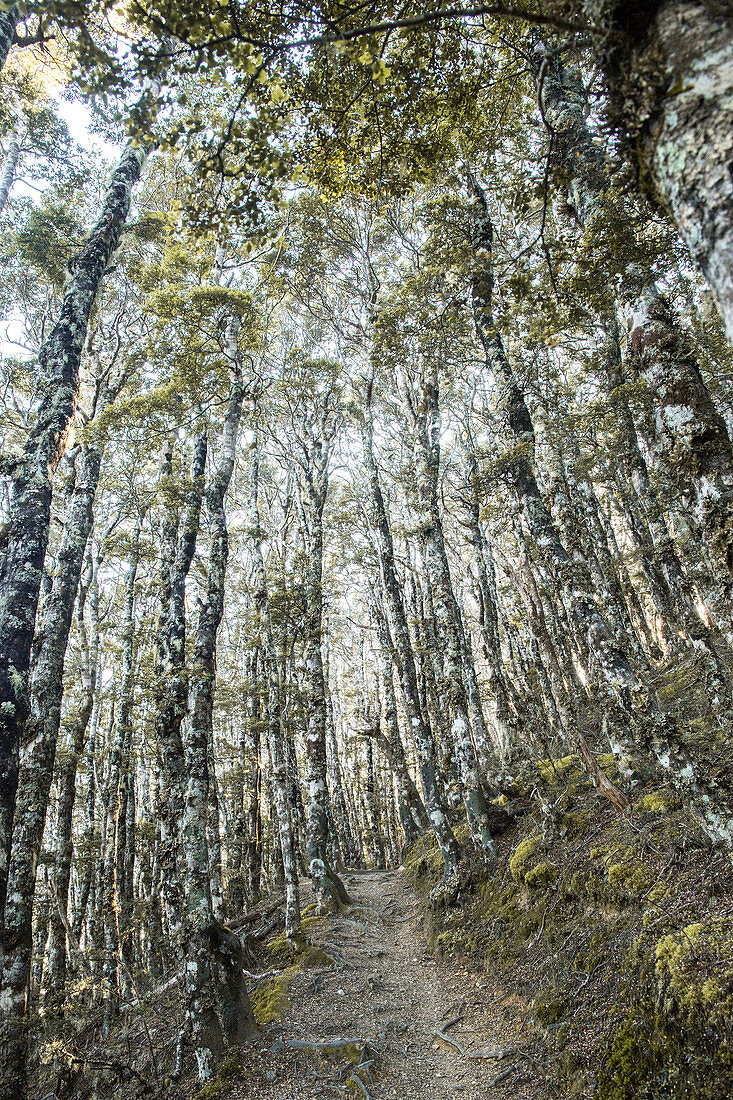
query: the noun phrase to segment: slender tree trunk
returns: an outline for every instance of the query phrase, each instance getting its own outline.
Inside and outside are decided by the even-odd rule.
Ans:
[[[335,432],[335,415],[331,405],[331,395],[321,399],[315,412],[304,414],[302,422],[302,445],[306,457],[301,466],[302,476],[301,502],[306,540],[306,560],[304,583],[304,660],[306,672],[308,714],[307,718],[306,751],[308,799],[307,810],[307,863],[318,907],[324,912],[349,900],[343,885],[328,863],[328,797],[326,743],[326,689],[322,650],[323,599],[322,585],[323,563],[323,515],[328,487],[328,465]]]
[[[96,573],[97,555],[91,553],[88,546],[85,570],[81,578],[77,600],[77,617],[81,659],[81,697],[71,718],[68,739],[68,748],[58,778],[59,793],[56,823],[55,855],[52,879],[53,902],[50,914],[47,975],[44,1001],[46,1012],[57,1012],[63,1003],[67,970],[67,927],[69,920],[67,915],[73,850],[72,828],[77,770],[94,709],[98,670],[99,632],[98,627],[98,599]],[[90,612],[90,630],[87,634],[84,612],[88,597]]]
[[[184,899],[185,982],[187,1005],[187,1031],[196,1056],[199,1078],[205,1081],[215,1074],[218,1060],[228,1045],[242,1043],[256,1031],[242,972],[242,946],[237,937],[223,929],[214,918],[211,896],[207,822],[209,807],[209,748],[213,734],[213,706],[216,677],[216,639],[223,612],[225,579],[228,557],[228,536],[224,500],[232,475],[244,393],[238,346],[239,319],[232,315],[228,321],[225,335],[231,380],[219,460],[206,488],[206,504],[211,530],[211,542],[206,590],[199,603],[188,692],[188,720],[184,726],[185,779],[179,828]],[[217,982],[217,968],[224,968],[225,982]]]
[[[261,544],[262,540],[258,501],[259,471],[258,439],[256,437],[252,449],[251,490],[251,526],[255,574],[255,600],[261,620],[268,688],[267,709],[268,746],[271,766],[271,782],[278,840],[281,853],[286,894],[285,927],[286,938],[294,943],[300,942],[301,933],[299,886],[297,856],[288,788],[286,738],[282,723],[280,673],[270,611],[267,580]]]
[[[103,905],[104,937],[105,1016],[108,1029],[118,1010],[120,978],[121,887],[124,874],[124,846],[121,841],[121,826],[123,821],[122,791],[127,763],[125,755],[130,743],[134,687],[135,587],[140,555],[141,520],[138,520],[129,557],[125,585],[125,598],[122,627],[122,655],[119,691],[116,705],[104,798],[105,823],[104,846],[102,854],[101,892]]]
[[[394,687],[392,654],[394,649],[387,621],[380,604],[380,596],[372,599],[372,616],[376,626],[379,645],[378,653],[384,702],[383,715],[386,734],[380,736],[377,731],[374,732],[394,774],[398,793],[398,811],[407,844],[411,844],[430,827],[430,820],[424,804],[410,774],[400,733]]]
[[[179,536],[177,518],[171,512],[170,503],[162,531],[162,555],[159,606],[155,734],[160,756],[159,816],[161,824],[161,840],[159,853],[161,884],[167,919],[175,942],[179,937],[182,912],[181,854],[179,840],[179,815],[184,793],[184,752],[180,729],[186,712],[185,644],[186,640],[186,582],[196,547],[203,493],[207,443],[205,434],[194,439],[190,479],[184,520]],[[161,466],[161,490],[169,492],[172,473],[172,448],[166,443]]]
[[[426,806],[444,862],[446,880],[457,880],[460,850],[448,822],[437,784],[434,746],[430,730],[426,723],[419,694],[417,671],[408,626],[403,597],[396,574],[393,541],[373,450],[372,383],[368,382],[365,388],[362,439],[364,460],[370,488],[371,520],[379,561],[381,586],[388,611],[407,718],[415,744]]]
[[[20,134],[16,129],[10,136],[0,172],[0,214],[5,208],[10,190],[14,182],[20,153]]]
[[[480,777],[469,724],[469,711],[464,678],[465,645],[461,646],[462,624],[451,580],[438,504],[439,439],[440,425],[438,398],[437,368],[427,368],[422,380],[419,400],[415,404],[402,384],[404,406],[412,423],[416,489],[419,509],[420,537],[426,581],[435,611],[438,652],[443,656],[443,675],[439,682],[450,717],[450,730],[458,761],[462,795],[472,836],[478,848],[493,856],[498,852],[491,833],[488,808]]]
[[[243,741],[243,822],[244,826],[243,867],[244,888],[248,907],[254,906],[260,899],[262,864],[261,763],[260,731],[262,724],[259,661],[259,648],[255,647],[251,654],[249,707]]]

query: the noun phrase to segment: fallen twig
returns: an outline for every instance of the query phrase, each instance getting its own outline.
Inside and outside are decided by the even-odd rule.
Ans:
[[[498,1075],[489,1083],[488,1087],[493,1087],[508,1077],[511,1073],[519,1068],[517,1065],[513,1065]]]
[[[267,918],[272,913],[285,904],[285,895],[282,895],[263,908],[257,908],[237,919],[226,923],[225,927],[232,931],[236,931],[258,921]]]
[[[444,1030],[439,1030],[434,1033],[437,1037],[455,1048],[466,1058],[496,1059],[499,1060],[518,1053],[515,1049],[511,1048],[488,1051],[473,1052],[467,1051],[455,1040],[444,1033]]]

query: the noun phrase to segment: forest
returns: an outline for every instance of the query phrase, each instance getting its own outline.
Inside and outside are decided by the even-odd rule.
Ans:
[[[345,1096],[376,1100],[726,1100],[733,1088],[733,1],[720,0],[526,0],[461,8],[395,0],[0,0],[0,1100],[301,1100]]]

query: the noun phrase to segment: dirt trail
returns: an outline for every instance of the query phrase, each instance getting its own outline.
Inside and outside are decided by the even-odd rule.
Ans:
[[[437,963],[428,951],[420,926],[421,907],[402,871],[348,874],[345,881],[355,904],[341,915],[320,925],[312,941],[343,961],[343,966],[304,971],[290,986],[290,1008],[279,1025],[271,1025],[255,1045],[253,1074],[247,1091],[230,1094],[273,1100],[311,1100],[344,1095],[345,1072],[319,1056],[288,1045],[294,1041],[321,1042],[346,1037],[367,1040],[374,1059],[371,1082],[365,1075],[365,1092],[355,1084],[348,1096],[367,1094],[373,1100],[468,1100],[540,1098],[544,1093],[542,1068],[532,1058],[532,1041],[521,1030],[527,1008],[488,983],[486,976],[463,973],[448,964]],[[468,1054],[509,1049],[516,1052],[503,1057],[471,1058]],[[462,1048],[465,1054],[435,1034],[440,1030]]]

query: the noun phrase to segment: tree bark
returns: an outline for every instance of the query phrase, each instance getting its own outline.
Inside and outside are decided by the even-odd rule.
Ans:
[[[199,1078],[206,1081],[216,1073],[218,1061],[228,1044],[240,1044],[256,1031],[242,972],[242,948],[238,938],[218,924],[212,910],[207,826],[209,810],[209,748],[213,733],[213,707],[216,678],[216,639],[223,612],[225,581],[228,556],[228,535],[224,500],[232,476],[244,391],[238,345],[239,319],[232,314],[227,321],[225,339],[231,379],[219,459],[204,493],[211,532],[206,591],[199,602],[188,691],[188,719],[184,726],[183,743],[185,770],[182,811],[179,824],[184,902],[183,939],[186,959],[185,978],[188,1035],[196,1056]],[[225,981],[217,981],[218,968],[224,969]],[[182,645],[174,660],[182,662],[184,654]],[[173,594],[172,611],[177,601]]]
[[[58,320],[40,349],[39,362],[45,377],[43,397],[21,457],[13,467],[10,529],[6,549],[0,564],[0,634],[3,644],[0,660],[0,921],[4,910],[21,737],[29,713],[28,678],[33,632],[49,531],[53,475],[64,452],[68,430],[74,415],[79,385],[79,368],[90,312],[109,261],[117,247],[130,207],[132,187],[139,180],[146,148],[128,146],[114,170],[100,216],[71,265]],[[0,32],[8,20],[0,19]]]
[[[328,467],[336,423],[332,393],[317,399],[318,407],[301,415],[300,437],[304,458],[301,464],[301,498],[307,558],[304,581],[304,655],[307,683],[308,712],[306,742],[308,801],[306,818],[307,828],[307,862],[319,911],[324,912],[349,900],[343,884],[328,863],[328,803],[326,737],[326,690],[322,650],[323,595],[322,590],[323,555],[323,515],[328,487]]]
[[[20,152],[20,133],[16,130],[11,133],[0,172],[0,215],[5,208],[10,191],[15,179]]]
[[[393,541],[373,449],[372,381],[367,381],[364,393],[364,416],[362,426],[362,440],[364,461],[370,489],[371,519],[373,535],[378,555],[381,586],[390,621],[407,720],[414,740],[427,811],[443,858],[446,880],[457,880],[460,850],[449,824],[437,785],[435,755],[433,740],[421,706],[416,665],[410,637],[403,596],[396,573]]]
[[[612,46],[606,53],[604,66],[611,90],[612,113],[639,164],[642,186],[671,213],[681,236],[708,281],[718,305],[729,338],[733,343],[733,179],[730,172],[733,141],[733,24],[726,6],[707,3],[703,0],[671,0],[644,5],[629,5],[617,0],[611,7]]]
[[[288,792],[287,761],[285,735],[282,723],[280,674],[270,611],[268,586],[262,549],[262,537],[258,503],[259,469],[258,437],[255,437],[252,449],[251,486],[251,532],[255,573],[255,600],[260,618],[263,637],[268,688],[267,711],[267,728],[271,773],[272,796],[276,818],[278,840],[281,851],[286,894],[285,919],[285,932],[289,942],[298,943],[301,938],[300,906],[297,855]]]

